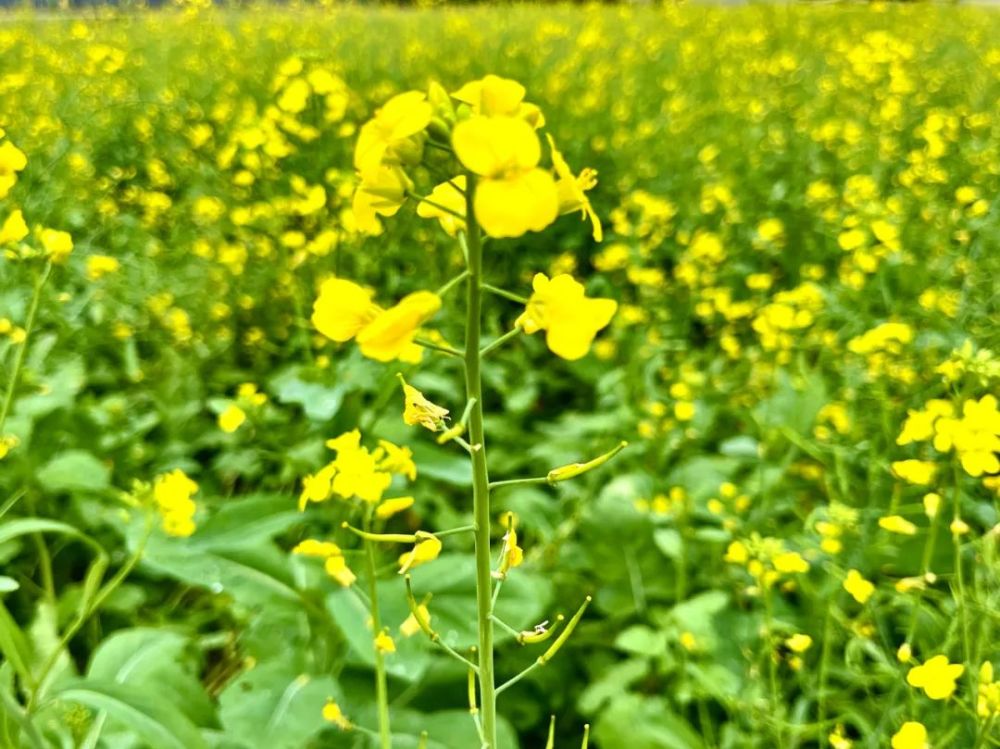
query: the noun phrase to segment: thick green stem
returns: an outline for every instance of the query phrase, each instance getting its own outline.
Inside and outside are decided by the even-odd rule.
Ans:
[[[482,725],[484,744],[482,749],[496,749],[496,690],[494,668],[492,604],[492,565],[490,543],[490,526],[491,520],[490,493],[485,447],[481,369],[482,246],[478,224],[473,220],[469,220],[467,230],[467,315],[465,349],[465,370],[467,399],[474,402],[469,419],[469,440],[474,449],[471,453],[473,476],[473,492],[477,596],[477,612],[479,639],[478,656]],[[466,216],[474,217],[475,177],[469,175],[466,196]]]
[[[384,654],[378,647],[374,646],[376,693],[378,710],[379,740],[381,749],[391,749],[391,734],[389,710],[387,679]],[[366,538],[364,542],[367,565],[367,575],[369,583],[369,601],[373,635],[373,639],[379,635],[382,629],[379,606],[377,586],[377,578],[374,542]],[[366,520],[365,524],[367,533],[370,520]]]

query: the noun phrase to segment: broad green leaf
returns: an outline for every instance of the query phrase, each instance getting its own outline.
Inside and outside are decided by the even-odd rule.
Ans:
[[[125,724],[146,742],[150,749],[207,749],[207,745],[196,726],[178,709],[158,696],[156,683],[143,687],[87,678],[74,681],[52,692],[49,697],[65,701],[78,703],[95,710],[106,711],[110,717]]]
[[[279,402],[299,405],[310,420],[323,422],[331,420],[340,409],[347,388],[340,384],[333,386],[304,379],[302,375],[303,370],[296,366],[285,370],[271,379],[270,386]]]
[[[83,450],[70,450],[59,454],[38,470],[37,478],[41,486],[48,491],[53,492],[89,491],[94,492],[102,491],[110,488],[111,469],[90,453]]]
[[[164,629],[135,628],[116,632],[102,642],[95,652],[87,672],[88,679],[134,685],[139,688],[155,683],[160,698],[176,707],[198,726],[215,724],[214,709],[209,698],[197,676],[198,663],[189,655],[190,640],[179,633]]]
[[[207,551],[246,548],[267,540],[302,521],[302,516],[298,511],[294,497],[278,495],[256,495],[226,502],[219,511],[198,527],[197,532],[186,541],[186,546],[193,551]]]
[[[322,708],[328,698],[340,698],[340,688],[332,677],[297,674],[284,662],[273,662],[260,665],[245,672],[228,685],[220,697],[220,717],[227,737],[239,741],[242,746],[254,749],[298,749],[307,745],[309,740],[327,726],[322,717]]]

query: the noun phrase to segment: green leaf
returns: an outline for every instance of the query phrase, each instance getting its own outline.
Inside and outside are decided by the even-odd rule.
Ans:
[[[471,486],[472,482],[472,474],[470,462],[465,454],[457,452],[454,448],[450,449],[431,444],[426,441],[414,441],[411,447],[417,467],[420,476],[439,480],[453,485],[462,487]]]
[[[15,579],[4,575],[0,575],[0,594],[3,594],[13,592],[19,589],[20,585]]]
[[[90,453],[82,450],[70,450],[59,454],[38,470],[37,479],[42,487],[51,492],[91,491],[97,492],[109,489],[111,472],[110,468]]]
[[[342,385],[331,386],[303,379],[301,367],[290,367],[271,379],[270,385],[275,394],[275,398],[280,402],[300,405],[308,419],[315,421],[330,421],[340,409],[347,388]]]
[[[666,650],[667,639],[665,632],[657,630],[645,625],[637,624],[620,633],[616,639],[614,644],[617,649],[633,654],[652,657],[662,655]]]
[[[669,558],[676,561],[682,558],[684,547],[683,540],[680,534],[676,529],[668,528],[662,528],[655,531],[653,536],[654,542],[661,552]]]
[[[308,745],[308,741],[327,726],[321,715],[326,698],[339,698],[341,693],[337,683],[331,676],[313,676],[296,673],[282,661],[258,666],[244,673],[228,685],[220,697],[221,710],[220,715],[226,736],[254,749],[298,749]]]
[[[126,685],[88,678],[74,681],[52,693],[52,697],[64,701],[75,702],[99,711],[106,711],[110,717],[123,723],[144,740],[150,749],[207,749],[207,745],[199,731],[184,714],[173,705],[159,698],[156,691],[157,684],[148,685],[148,691],[132,685]]]
[[[695,731],[683,718],[672,712],[666,699],[629,694],[624,694],[615,699],[605,708],[595,722],[593,733],[594,743],[604,749],[703,749],[704,744]]]
[[[284,531],[302,521],[302,515],[298,512],[294,497],[279,495],[254,495],[243,499],[227,502],[220,511],[200,525],[195,535],[186,542],[190,550],[207,551],[243,548],[261,543]]]
[[[21,679],[30,684],[34,681],[31,670],[32,652],[26,637],[4,604],[0,601],[0,652],[11,665]]]
[[[99,681],[135,685],[139,689],[155,683],[159,698],[175,706],[197,725],[214,725],[215,712],[210,700],[197,676],[199,665],[189,654],[190,640],[179,633],[161,629],[135,628],[116,632],[101,643],[95,652],[87,672],[87,677]]]

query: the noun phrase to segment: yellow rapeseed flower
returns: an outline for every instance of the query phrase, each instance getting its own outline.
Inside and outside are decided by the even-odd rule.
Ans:
[[[233,433],[245,422],[247,417],[245,412],[235,404],[231,403],[218,415],[217,422],[221,430],[227,433]]]
[[[451,179],[436,185],[426,199],[418,203],[416,211],[418,216],[425,218],[437,218],[441,226],[448,235],[454,237],[458,231],[465,230],[465,220],[466,204],[465,191],[467,187],[466,175],[459,175]]]
[[[893,736],[891,740],[891,745],[892,749],[928,749],[927,736],[926,728],[920,723],[915,721],[908,721],[902,725],[900,729]]]
[[[878,523],[881,528],[887,531],[902,535],[915,535],[917,532],[917,526],[899,515],[892,515],[879,518]]]
[[[842,586],[859,604],[865,604],[875,592],[875,588],[874,584],[864,578],[858,570],[852,569],[848,571]]]
[[[951,664],[946,656],[940,655],[931,658],[922,665],[911,668],[907,675],[907,683],[914,687],[921,688],[929,698],[936,700],[946,700],[953,694],[957,687],[957,680],[965,670],[965,666],[961,664]]]
[[[559,275],[550,280],[545,274],[539,273],[533,279],[533,294],[529,299],[524,312],[515,323],[529,334],[542,330],[546,330],[546,342],[550,350],[562,358],[569,360],[579,359],[586,355],[597,332],[609,324],[617,309],[615,300],[600,298],[591,299],[586,297],[584,287],[568,275]]]
[[[474,207],[476,219],[488,235],[494,237],[518,237],[529,231],[541,231],[551,224],[558,216],[559,200],[556,182],[548,171],[538,167],[541,155],[540,142],[533,128],[524,120],[514,117],[488,117],[480,115],[461,121],[455,126],[452,137],[453,147],[462,164],[480,177],[474,196]]]
[[[0,245],[10,244],[24,239],[28,235],[29,230],[24,220],[22,211],[18,209],[11,212],[0,227]]]
[[[420,326],[436,313],[441,308],[441,299],[437,294],[427,291],[419,291],[407,295],[396,305],[379,314],[357,334],[356,339],[362,353],[366,356],[384,362],[394,360],[406,355],[414,345],[413,341]]]
[[[442,541],[432,534],[422,531],[416,532],[417,540],[412,550],[401,555],[399,559],[400,567],[399,574],[404,574],[414,567],[437,559],[442,549]]]
[[[353,729],[352,723],[347,719],[337,702],[329,698],[322,709],[322,715],[325,720],[335,725],[344,731]]]
[[[437,432],[444,426],[444,422],[448,415],[449,410],[436,405],[427,399],[420,390],[408,384],[400,374],[399,376],[404,392],[404,406],[403,421],[408,425],[420,425],[433,432]]]
[[[911,459],[909,460],[896,461],[891,464],[892,473],[897,477],[915,485],[928,485],[932,483],[937,470],[937,464],[933,462]]]
[[[393,162],[406,155],[406,151],[411,145],[410,139],[428,126],[434,110],[423,92],[410,91],[392,97],[376,112],[374,117],[361,128],[354,153],[354,166],[365,180],[369,179],[385,161]]]
[[[322,334],[336,342],[345,342],[355,337],[359,332],[382,312],[381,308],[372,302],[372,294],[362,287],[348,280],[339,278],[331,278],[322,283],[320,293],[314,304],[312,323]]]

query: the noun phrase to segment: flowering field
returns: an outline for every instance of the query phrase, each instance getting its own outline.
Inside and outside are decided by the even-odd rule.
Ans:
[[[1000,15],[985,9],[934,6],[311,8],[221,10],[198,4],[165,10],[0,16],[0,748],[51,749],[480,749],[849,749],[982,749],[1000,745],[1000,405]]]

